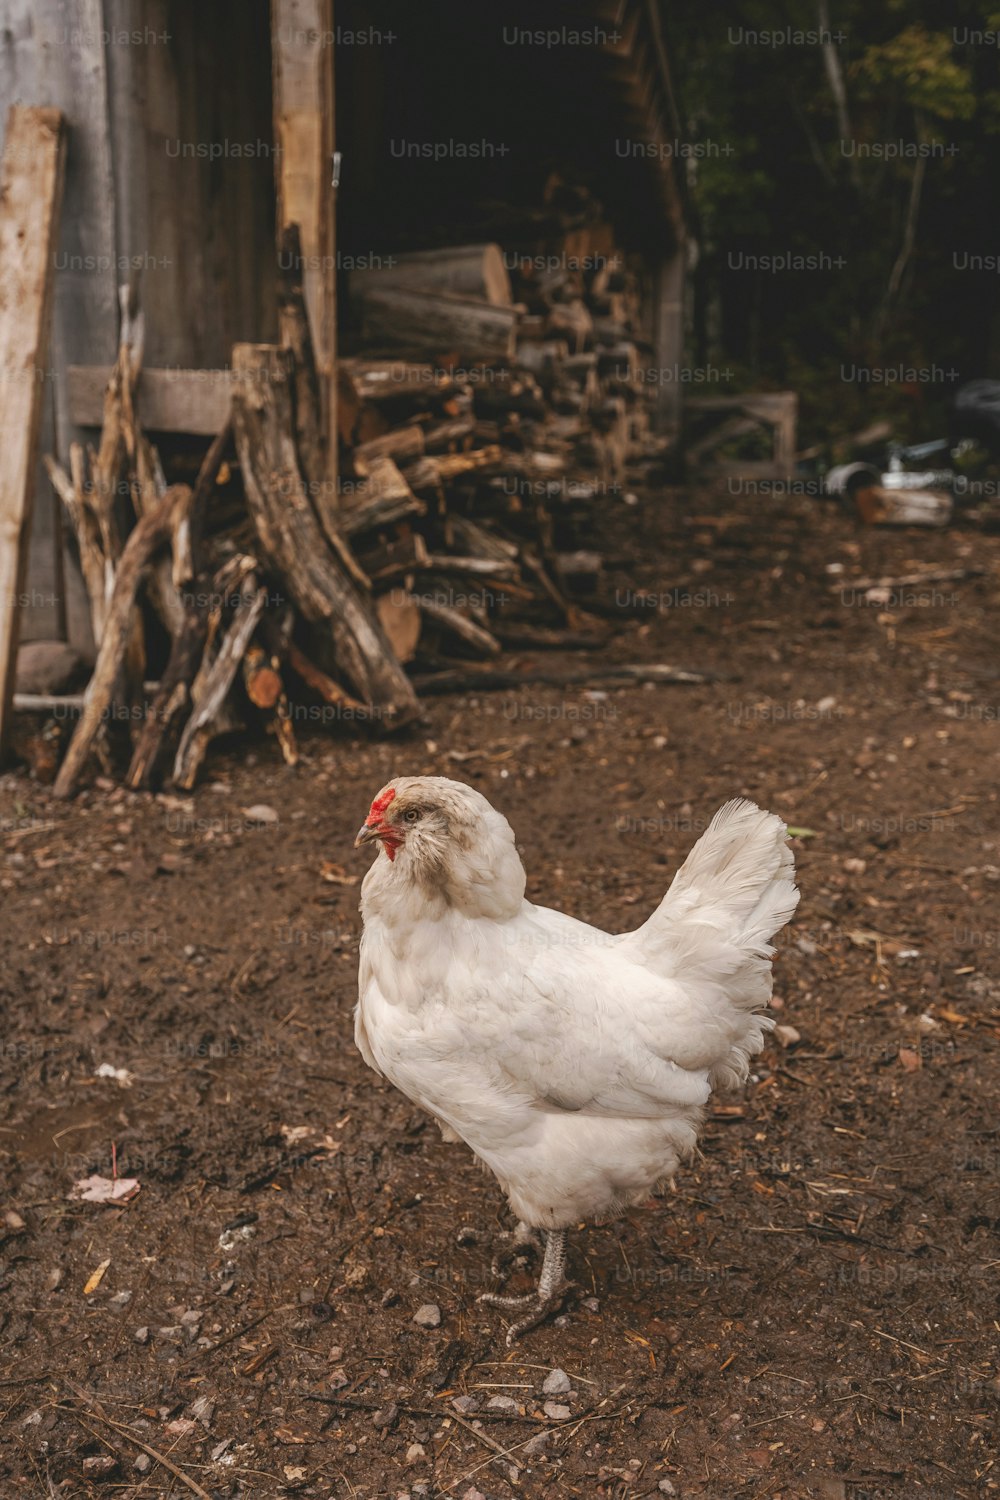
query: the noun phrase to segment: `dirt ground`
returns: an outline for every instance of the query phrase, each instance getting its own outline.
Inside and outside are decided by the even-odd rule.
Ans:
[[[306,731],[301,768],[287,771],[269,740],[215,754],[190,800],[91,788],[67,806],[17,772],[0,779],[1,925],[0,1131],[6,1223],[0,1224],[0,1496],[344,1497],[675,1496],[733,1500],[952,1500],[996,1492],[1000,1259],[1000,872],[998,779],[1000,538],[973,530],[877,532],[806,497],[669,492],[609,506],[606,537],[622,619],[605,659],[663,661],[719,672],[712,685],[586,692],[555,689],[429,701],[423,729],[404,740],[372,744],[350,729]],[[793,828],[803,901],[776,963],[777,1018],[785,1031],[762,1056],[744,1098],[717,1101],[696,1160],[661,1198],[609,1227],[582,1227],[571,1240],[573,1292],[564,1317],[506,1350],[502,1315],[476,1303],[505,1214],[496,1184],[360,1061],[351,1040],[364,854],[350,846],[375,790],[395,773],[446,773],[478,785],[514,823],[533,898],[617,931],[640,923],[718,804],[742,793],[779,812]],[[73,1200],[74,1181],[113,1170],[142,1188],[124,1207]],[[858,577],[955,569],[983,571],[870,599]],[[413,1321],[425,1303],[440,1309],[439,1327]]]

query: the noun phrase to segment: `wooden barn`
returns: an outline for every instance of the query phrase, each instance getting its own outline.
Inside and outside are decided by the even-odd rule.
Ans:
[[[81,573],[81,548],[41,460],[51,454],[68,475],[73,452],[99,447],[109,379],[127,319],[142,308],[137,401],[169,481],[191,477],[229,412],[234,346],[282,339],[291,225],[318,385],[317,418],[331,512],[344,502],[345,445],[384,436],[384,422],[358,430],[337,405],[358,395],[337,361],[431,357],[438,363],[523,367],[542,380],[574,381],[612,394],[601,442],[620,427],[629,442],[677,431],[677,384],[654,376],[682,361],[685,246],[683,191],[672,149],[679,133],[658,0],[591,0],[572,14],[558,4],[504,6],[502,16],[448,0],[426,4],[317,0],[72,0],[0,0],[0,106],[9,121],[36,106],[63,117],[49,182],[51,248],[34,271],[34,294],[3,264],[2,379],[9,392],[25,347],[25,320],[35,316],[39,342],[30,420],[5,398],[5,419],[38,421],[39,437],[8,453],[0,502],[0,545],[7,559],[0,656],[20,641],[64,640],[93,662],[95,613]],[[22,152],[4,155],[5,213],[16,207]],[[9,700],[13,672],[0,661],[2,697]],[[117,501],[123,535],[135,518]],[[562,415],[568,433],[575,397]]]

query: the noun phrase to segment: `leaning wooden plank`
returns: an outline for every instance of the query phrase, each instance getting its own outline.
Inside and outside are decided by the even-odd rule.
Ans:
[[[326,446],[327,478],[335,494],[337,450],[336,307],[336,268],[334,150],[333,0],[271,0],[271,34],[274,124],[277,144],[277,223],[279,248],[287,225],[298,224],[301,240],[304,296],[322,394],[321,429]]]
[[[337,660],[355,690],[390,727],[414,719],[420,709],[414,691],[395,656],[367,598],[361,593],[326,543],[308,500],[296,464],[291,414],[291,355],[272,345],[237,344],[233,350],[234,390],[233,416],[237,447],[250,511],[262,552],[262,561],[280,577],[305,620],[328,631]]]
[[[213,727],[226,699],[247,647],[267,602],[267,590],[257,586],[255,575],[249,574],[243,585],[243,591],[212,665],[204,677],[197,704],[183,731],[175,759],[172,780],[173,785],[182,790],[191,790],[213,734]]]
[[[64,799],[72,795],[89,753],[109,707],[128,644],[131,619],[138,589],[148,564],[158,548],[170,540],[177,511],[191,505],[192,492],[187,486],[177,485],[168,490],[156,509],[139,521],[126,542],[117,571],[113,595],[93,676],[87,691],[85,707],[54,785],[55,795]]]
[[[50,329],[54,255],[64,176],[65,141],[63,116],[57,109],[14,106],[8,115],[3,160],[0,169],[0,407],[4,424],[4,441],[0,449],[0,750],[2,754],[13,692],[20,619],[20,596],[24,592],[42,410],[47,382],[40,378]]]
[[[335,518],[337,507],[337,498],[334,488],[327,483],[327,442],[323,427],[322,396],[303,289],[303,258],[299,226],[293,223],[286,226],[282,232],[278,266],[278,307],[280,344],[292,351],[294,358],[294,411],[296,442],[300,465],[320,520],[324,525],[324,512],[327,507]]]

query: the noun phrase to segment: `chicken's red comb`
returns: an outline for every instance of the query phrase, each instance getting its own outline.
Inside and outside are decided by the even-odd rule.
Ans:
[[[395,789],[389,788],[373,800],[366,822],[366,826],[374,826],[381,822],[386,810],[396,796]]]

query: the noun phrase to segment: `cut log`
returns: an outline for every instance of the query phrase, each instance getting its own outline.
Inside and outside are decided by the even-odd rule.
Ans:
[[[380,273],[351,273],[348,279],[349,291],[359,323],[357,342],[360,349],[389,356],[450,355],[464,364],[507,362],[514,357],[517,312],[511,307],[499,307],[476,299],[426,291],[406,285],[383,284]]]
[[[139,521],[125,545],[119,565],[104,634],[84,708],[55,784],[55,796],[64,798],[72,795],[109,706],[126,651],[136,597],[144,572],[157,548],[169,541],[175,522],[176,510],[190,506],[193,492],[186,486],[172,486],[155,509]]]
[[[181,736],[174,762],[172,784],[183,791],[192,789],[209,744],[215,733],[217,721],[251,638],[267,602],[267,590],[258,586],[255,574],[248,573],[231,620],[212,662],[199,671],[192,688],[194,707]]]
[[[352,456],[355,472],[365,478],[370,474],[372,461],[387,457],[398,463],[404,464],[422,456],[425,450],[424,429],[415,424],[396,429],[362,444],[355,448]]]
[[[299,759],[298,748],[281,670],[281,658],[279,654],[266,652],[260,645],[250,645],[243,659],[243,678],[248,700],[269,718],[269,729],[275,734],[287,765],[295,766]]]
[[[368,602],[327,546],[305,495],[295,459],[290,410],[290,354],[273,346],[240,344],[234,348],[234,428],[250,511],[265,561],[281,579],[305,620],[329,633],[337,660],[359,695],[371,704],[373,713],[392,728],[415,718],[420,710],[416,696]]]
[[[307,657],[295,643],[291,642],[288,647],[287,656],[288,662],[293,671],[328,704],[337,708],[347,717],[360,719],[368,717],[368,707],[350,694],[313,663]]]
[[[211,587],[211,579],[206,577],[196,587],[193,598],[188,601],[183,626],[173,641],[169,660],[137,739],[124,784],[133,790],[146,789],[157,784],[163,764],[173,755],[181,721],[191,704],[190,687],[203,655],[208,629],[206,609],[198,607],[197,596]]]
[[[435,456],[426,456],[407,468],[405,478],[413,490],[418,491],[439,488],[453,481],[461,475],[502,463],[504,451],[498,446],[491,445],[468,453]]]
[[[0,181],[0,410],[3,414],[4,441],[0,456],[0,749],[2,753],[13,693],[21,608],[26,576],[41,419],[47,385],[42,375],[51,319],[54,260],[62,195],[65,154],[64,120],[58,109],[13,107],[8,116]]]
[[[350,506],[343,509],[340,516],[341,529],[346,537],[388,526],[405,519],[426,514],[426,504],[417,498],[393,461],[388,458],[370,460],[368,478],[355,492]]]
[[[413,659],[421,634],[421,609],[412,596],[400,589],[394,589],[390,593],[381,595],[376,602],[376,608],[381,622],[399,660],[404,663]]]
[[[425,541],[419,533],[412,533],[364,554],[362,559],[367,573],[374,584],[381,584],[417,571],[426,569],[431,562]]]
[[[501,644],[491,632],[478,624],[460,609],[429,596],[423,596],[418,600],[421,611],[428,619],[440,625],[467,645],[479,656],[490,657],[498,656],[501,651]]]
[[[384,402],[398,399],[431,398],[441,399],[455,388],[455,382],[449,373],[425,363],[415,363],[399,360],[373,360],[349,359],[341,361],[341,367],[351,381],[360,403]]]
[[[513,302],[510,280],[500,246],[494,243],[457,246],[447,246],[431,250],[401,253],[391,258],[394,263],[351,273],[352,290],[374,277],[383,285],[409,285],[425,290],[445,292],[482,300],[496,306],[510,306]]]

